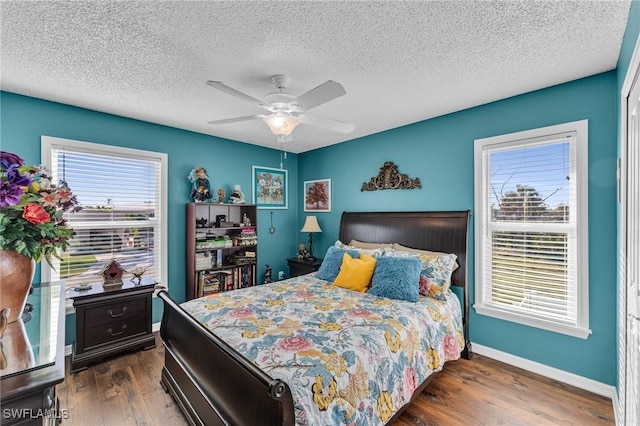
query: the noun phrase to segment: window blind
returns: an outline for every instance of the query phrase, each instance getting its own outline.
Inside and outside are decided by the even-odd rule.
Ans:
[[[485,191],[489,198],[485,204],[489,210],[486,230],[485,253],[491,253],[485,259],[485,300],[505,308],[547,318],[553,316],[559,320],[574,321],[575,311],[575,276],[569,272],[568,265],[575,261],[575,222],[571,221],[570,213],[575,210],[575,186],[572,180],[572,147],[575,142],[575,133],[557,139],[553,137],[546,141],[521,141],[517,144],[485,149],[483,157],[487,174]]]
[[[518,317],[533,320],[530,324],[553,323],[563,326],[581,328],[585,318],[584,307],[586,282],[579,279],[579,248],[582,243],[578,217],[581,213],[579,204],[578,141],[577,131],[564,131],[525,138],[502,137],[497,140],[484,140],[476,146],[476,187],[476,211],[480,210],[478,252],[476,256],[479,276],[475,306],[507,319]]]
[[[67,287],[85,283],[102,282],[100,270],[113,258],[127,271],[141,268],[145,270],[145,276],[155,278],[159,283],[162,279],[161,257],[162,207],[162,157],[153,155],[139,155],[140,151],[123,152],[112,147],[91,144],[76,146],[63,143],[52,143],[50,150],[50,166],[53,181],[65,181],[76,196],[83,209],[78,213],[68,214],[65,218],[76,233],[75,238],[70,242],[68,250],[52,265],[51,280],[65,279]]]

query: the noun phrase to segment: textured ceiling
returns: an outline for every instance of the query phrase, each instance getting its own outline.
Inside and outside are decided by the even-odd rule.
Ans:
[[[270,79],[273,74],[288,74],[294,81],[286,91],[296,97],[330,79],[342,83],[348,94],[311,110],[313,114],[355,123],[355,130],[347,135],[304,125],[297,126],[285,148],[294,153],[307,151],[564,82],[615,69],[630,5],[630,1],[408,2],[76,2],[45,2],[1,1],[0,86],[3,90],[278,149],[280,145],[261,120],[214,126],[206,121],[256,114],[264,110],[205,85],[206,80],[217,80],[259,99],[276,90]]]

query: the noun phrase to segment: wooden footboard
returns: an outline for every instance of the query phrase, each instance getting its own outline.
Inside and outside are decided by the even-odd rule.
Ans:
[[[161,384],[166,391],[170,392],[191,424],[196,425],[254,425],[258,424],[281,425],[294,425],[295,421],[291,391],[285,382],[271,378],[202,326],[173,301],[164,290],[157,295],[163,300],[164,309],[160,332],[165,346],[165,364],[162,371]]]

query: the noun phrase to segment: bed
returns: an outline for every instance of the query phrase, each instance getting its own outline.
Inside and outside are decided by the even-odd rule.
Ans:
[[[390,331],[406,322],[413,329],[418,327],[405,319],[401,305],[392,306],[399,320],[376,310],[386,301],[366,294],[361,301],[352,301],[348,290],[335,291],[329,283],[321,282],[312,275],[224,294],[218,298],[201,298],[178,305],[164,292],[158,293],[164,304],[161,333],[165,349],[165,364],[162,371],[161,386],[174,397],[190,424],[219,425],[252,425],[337,424],[342,423],[367,424],[367,416],[374,416],[379,423],[391,423],[428,384],[441,366],[427,366],[423,372],[419,364],[412,366],[413,378],[409,386],[395,366],[393,356],[398,355],[404,364],[412,360],[410,356],[387,353],[382,366],[389,375],[377,372],[381,382],[364,378],[360,373],[364,364],[355,349],[367,346],[368,337],[364,336],[350,348],[341,340],[339,350],[345,359],[332,357],[332,347],[322,346],[327,337],[319,333],[303,334],[300,324],[278,323],[276,327],[279,333],[297,329],[295,336],[288,340],[272,336],[268,325],[283,318],[256,317],[257,291],[269,291],[271,296],[262,296],[265,304],[279,304],[281,309],[313,310],[301,303],[311,302],[318,312],[319,301],[304,298],[319,297],[328,304],[339,305],[350,314],[366,312],[369,317],[356,320],[371,323],[371,312]],[[462,319],[456,346],[463,358],[471,358],[468,328],[467,258],[469,211],[455,212],[346,212],[341,215],[339,241],[394,242],[409,247],[456,254],[458,267],[451,276],[451,284],[457,287],[461,303],[455,303]],[[312,403],[301,403],[300,388],[283,374],[282,363],[298,367],[292,377],[310,384]],[[231,325],[243,322],[252,309],[251,322],[265,327],[244,328],[240,337]],[[377,413],[375,402],[352,402],[349,395],[367,393],[377,395]],[[327,371],[345,373],[347,382],[328,385],[326,378]],[[409,396],[391,395],[382,389],[391,382],[400,384],[393,392],[409,392]],[[336,324],[334,314],[320,313],[325,319],[323,324]],[[294,355],[274,352],[278,346],[284,350],[294,347]],[[313,358],[324,359],[324,370],[313,364]],[[214,310],[228,313],[226,321],[213,314]],[[348,328],[363,327],[352,318]],[[449,309],[443,307],[446,301],[426,309]],[[398,345],[404,347],[407,341],[394,336]],[[314,415],[307,412],[308,404],[317,410]],[[318,410],[325,418],[314,417]],[[241,337],[254,339],[247,344]],[[206,326],[216,330],[216,334],[209,331]],[[420,303],[433,304],[421,299]]]

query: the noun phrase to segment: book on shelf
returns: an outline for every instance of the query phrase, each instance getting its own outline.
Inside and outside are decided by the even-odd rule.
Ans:
[[[202,294],[203,295],[209,294],[221,291],[221,288],[219,278],[215,272],[209,271],[204,271],[200,273],[200,283],[199,287]]]
[[[218,270],[207,270],[199,272],[199,292],[200,296],[206,295],[219,292],[235,290],[252,286],[255,280],[256,272],[256,262],[235,266],[228,269]]]
[[[214,250],[210,251],[196,253],[195,260],[195,269],[200,270],[207,269],[213,267],[219,267],[223,266],[223,250]]]
[[[212,259],[208,252],[198,252],[200,253],[196,253],[195,260],[195,268],[198,269],[205,269],[212,266]]]

